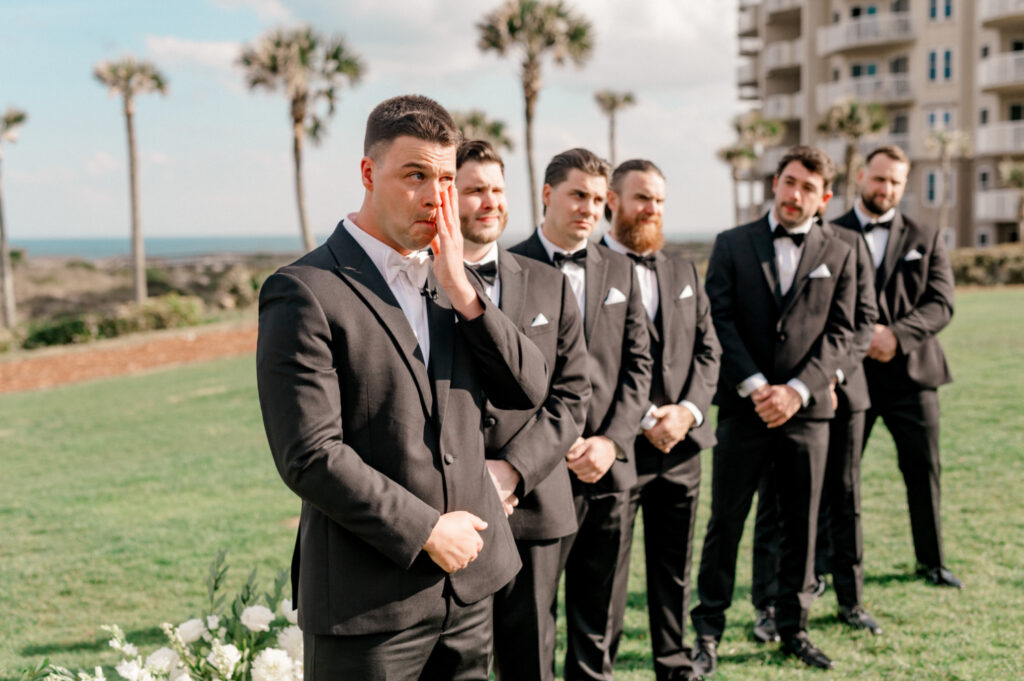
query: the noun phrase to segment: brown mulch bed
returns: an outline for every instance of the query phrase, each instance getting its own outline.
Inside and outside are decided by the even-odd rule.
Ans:
[[[44,388],[103,377],[134,373],[168,366],[247,354],[255,351],[257,330],[255,323],[250,322],[152,333],[84,345],[22,353],[0,362],[0,394]]]

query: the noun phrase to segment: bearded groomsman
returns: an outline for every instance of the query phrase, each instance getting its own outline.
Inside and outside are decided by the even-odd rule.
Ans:
[[[779,580],[776,615],[784,652],[815,668],[832,668],[833,662],[807,638],[807,616],[812,601],[813,557],[818,508],[827,452],[828,421],[835,413],[830,389],[853,338],[856,286],[855,253],[846,243],[825,234],[816,220],[830,198],[835,171],[832,161],[819,149],[795,146],[781,159],[773,182],[774,206],[764,218],[719,234],[712,250],[706,283],[715,327],[723,352],[716,402],[720,405],[713,460],[711,514],[705,538],[698,580],[699,605],[691,611],[697,637],[695,664],[700,672],[710,675],[717,667],[717,647],[725,628],[725,615],[733,595],[737,551],[753,496],[765,471],[774,476],[781,520]]]
[[[488,470],[505,497],[512,498],[509,521],[523,566],[514,579],[494,596],[494,646],[496,675],[504,681],[554,680],[555,604],[560,573],[561,539],[576,532],[577,525],[565,455],[582,432],[590,390],[581,314],[567,278],[556,269],[532,259],[509,252],[496,243],[509,221],[502,159],[488,142],[478,140],[463,142],[458,151],[456,184],[466,264],[483,279],[487,295],[543,353],[550,371],[548,396],[538,410],[501,410],[488,401],[484,411],[483,426]]]
[[[609,164],[588,150],[576,148],[556,155],[547,166],[543,190],[544,220],[533,236],[509,250],[558,267],[567,277],[584,318],[584,333],[588,351],[588,376],[593,390],[582,435],[565,457],[572,477],[578,532],[561,543],[566,574],[567,650],[564,672],[566,681],[581,679],[611,679],[616,650],[615,624],[626,603],[615,601],[615,594],[625,594],[630,540],[626,521],[630,491],[636,480],[634,440],[648,403],[651,374],[647,317],[632,260],[588,240],[602,214],[608,187]]]
[[[864,364],[871,401],[866,417],[865,444],[876,420],[881,417],[895,441],[899,466],[906,486],[913,541],[919,574],[932,585],[963,588],[963,583],[946,567],[941,535],[940,502],[939,408],[937,387],[953,381],[937,335],[949,322],[953,313],[954,280],[941,232],[931,226],[923,225],[903,215],[897,208],[906,186],[910,160],[899,147],[885,146],[873,150],[857,177],[859,197],[853,208],[834,222],[840,227],[862,235],[871,253],[876,272],[879,317]]]
[[[714,435],[706,417],[717,382],[721,351],[711,319],[710,305],[694,264],[682,257],[665,255],[662,223],[665,197],[665,179],[658,166],[647,160],[628,160],[617,167],[612,175],[606,211],[612,227],[601,243],[633,260],[644,305],[653,361],[650,407],[634,446],[638,479],[630,494],[625,534],[629,541],[637,512],[642,506],[643,516],[648,609],[655,674],[658,681],[690,680],[699,678],[692,665],[689,648],[685,643],[685,619],[689,607],[692,548],[701,473],[700,450],[714,444]],[[617,611],[614,637],[621,636],[623,612]],[[625,602],[624,589],[614,600]]]

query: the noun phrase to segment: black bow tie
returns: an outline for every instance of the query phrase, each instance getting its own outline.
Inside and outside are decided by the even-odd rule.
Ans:
[[[469,265],[469,268],[475,272],[489,285],[494,285],[497,273],[497,261],[491,261],[489,262],[477,265]]]
[[[629,252],[626,255],[637,265],[653,270],[655,269],[655,258],[654,254],[644,255]]]
[[[892,219],[888,221],[880,222],[872,222],[862,225],[862,230],[865,234],[870,232],[874,229],[878,228],[883,229],[891,229],[893,223]]]
[[[780,224],[777,225],[773,231],[773,239],[788,238],[799,248],[802,244],[806,235],[805,233],[792,233]]]
[[[574,263],[581,267],[586,267],[586,248],[583,248],[571,254],[563,253],[553,253],[553,264],[557,267],[561,268],[566,263]]]

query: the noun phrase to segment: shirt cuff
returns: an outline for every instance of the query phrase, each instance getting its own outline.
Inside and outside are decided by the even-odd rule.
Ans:
[[[700,427],[704,421],[704,417],[700,409],[695,404],[688,400],[681,400],[678,404],[691,412],[695,419],[695,427]]]
[[[839,384],[846,384],[846,378],[845,373],[840,369],[836,369],[836,377]]]
[[[753,392],[763,386],[768,385],[766,377],[760,371],[741,382],[737,388],[737,392],[741,398],[749,397]]]
[[[806,385],[800,379],[794,378],[787,381],[787,385],[789,386],[798,392],[801,398],[803,407],[807,407],[810,401],[811,394]]]

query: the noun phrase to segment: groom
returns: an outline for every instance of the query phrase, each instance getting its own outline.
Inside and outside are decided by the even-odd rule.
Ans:
[[[270,277],[261,291],[257,365],[259,394],[268,440],[280,475],[303,502],[291,576],[305,645],[304,671],[307,679],[488,679],[491,595],[517,573],[520,563],[502,504],[485,466],[480,414],[485,398],[501,409],[534,409],[548,390],[544,358],[486,295],[479,295],[466,274],[454,182],[459,134],[447,110],[426,97],[402,96],[383,102],[369,115],[360,170],[365,193],[362,208],[343,219],[326,243]],[[432,246],[433,262],[422,249]]]

